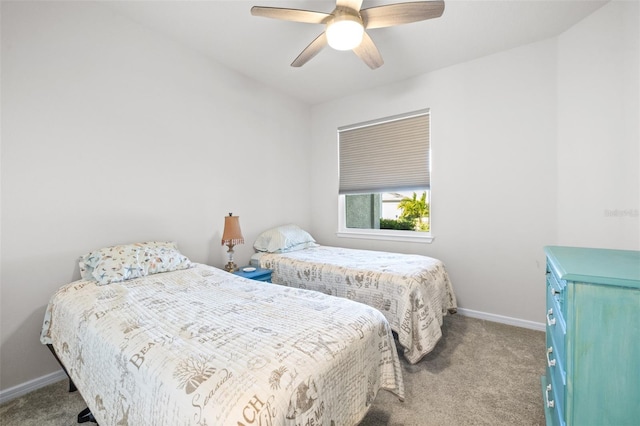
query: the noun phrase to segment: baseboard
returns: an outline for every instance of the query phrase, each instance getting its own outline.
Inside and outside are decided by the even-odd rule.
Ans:
[[[57,371],[10,388],[0,391],[0,404],[4,403],[24,395],[30,392],[59,381],[67,377],[64,371],[61,369]]]
[[[544,323],[541,323],[525,320],[483,312],[462,308],[458,308],[457,312],[461,315],[505,324],[540,331],[545,331],[546,327]]]

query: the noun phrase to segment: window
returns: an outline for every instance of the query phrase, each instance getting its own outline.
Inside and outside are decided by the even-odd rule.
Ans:
[[[430,202],[430,114],[429,109],[338,128],[340,173],[339,184],[339,236],[385,239],[418,240],[431,241]]]

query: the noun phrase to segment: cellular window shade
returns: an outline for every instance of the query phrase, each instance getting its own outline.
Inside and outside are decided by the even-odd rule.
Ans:
[[[339,151],[340,167],[339,194],[373,193],[424,189],[430,187],[429,152],[429,113],[423,114],[372,124],[339,129]]]

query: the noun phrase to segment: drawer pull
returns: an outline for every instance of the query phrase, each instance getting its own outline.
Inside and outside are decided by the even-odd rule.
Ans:
[[[554,367],[556,364],[556,360],[554,359],[550,359],[549,356],[552,352],[553,354],[553,347],[549,347],[547,350],[546,359],[547,357],[547,362],[549,367]]]
[[[551,384],[548,384],[545,391],[546,406],[549,408],[554,408],[555,404],[554,400],[549,400],[549,393],[552,389]]]
[[[548,326],[550,326],[555,325],[556,321],[556,319],[555,318],[551,318],[549,317],[553,315],[553,309],[549,309],[546,316]]]

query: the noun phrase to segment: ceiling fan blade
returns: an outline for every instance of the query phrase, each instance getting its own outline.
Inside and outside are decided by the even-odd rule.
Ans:
[[[251,8],[251,15],[297,22],[320,24],[326,23],[326,22],[331,16],[331,14],[305,10],[281,8],[255,6]]]
[[[299,55],[291,64],[292,67],[300,67],[317,55],[327,44],[327,39],[326,34],[327,33],[323,32],[310,43]]]
[[[356,11],[359,11],[361,7],[363,0],[337,0],[335,5],[339,8],[349,8]]]
[[[443,13],[444,9],[444,1],[438,0],[433,1],[427,1],[400,3],[386,5],[364,9],[360,11],[364,26],[366,29],[380,28],[409,23],[440,17]]]
[[[382,57],[380,53],[375,45],[373,41],[365,31],[362,41],[360,45],[353,49],[354,53],[368,65],[371,69],[375,69],[381,66],[384,62]]]

